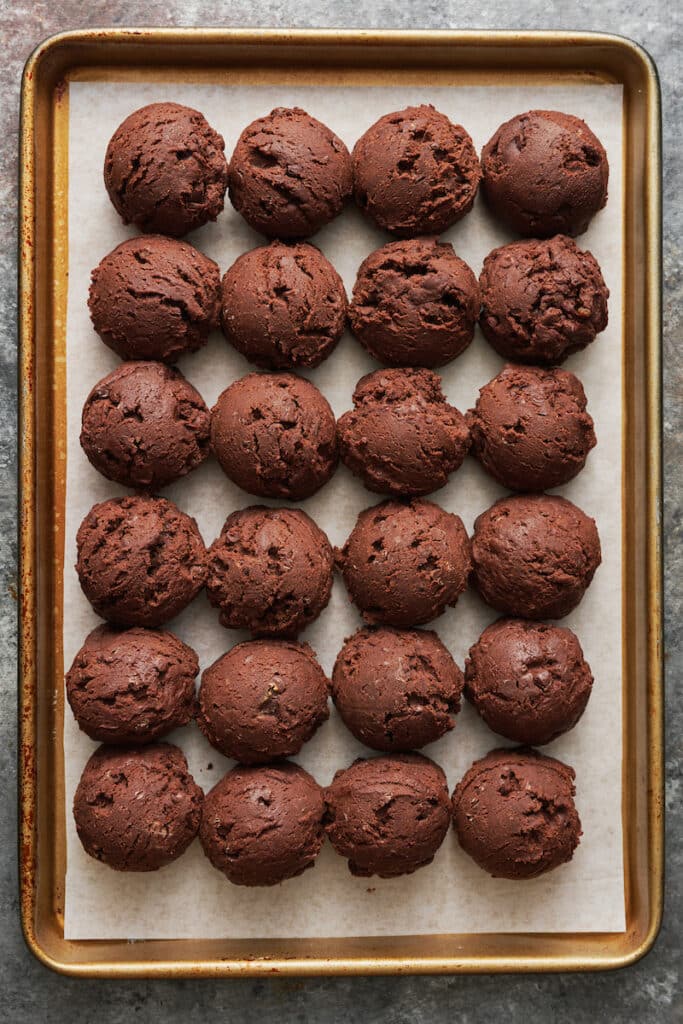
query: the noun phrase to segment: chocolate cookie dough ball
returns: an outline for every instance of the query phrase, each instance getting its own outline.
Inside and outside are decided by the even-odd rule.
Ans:
[[[117,625],[154,627],[162,625],[181,612],[205,585],[207,569],[207,554],[195,520],[179,510],[173,503],[163,498],[138,496],[111,499],[93,506],[82,522],[77,535],[77,559],[76,568],[83,591],[98,615]]]
[[[230,161],[229,194],[232,204],[254,230],[270,238],[301,239],[311,236],[340,213],[352,192],[352,176],[351,157],[344,143],[326,126],[301,109],[280,107],[251,123],[241,134]]]
[[[153,103],[136,111],[123,121],[110,140],[105,156],[104,181],[110,199],[125,224],[134,223],[140,230],[179,237],[217,218],[223,207],[228,178],[228,168],[224,153],[224,140],[208,123],[200,112],[178,103]]]
[[[465,350],[472,340],[479,311],[479,287],[471,269],[455,254],[451,245],[430,238],[390,243],[370,254],[359,269],[349,313],[350,325],[355,336],[374,358],[389,365],[437,367],[448,363]]]
[[[67,698],[79,726],[93,740],[112,744],[144,744],[152,742],[176,728],[185,725],[195,716],[195,679],[199,670],[198,660],[194,651],[171,633],[137,628],[120,631],[103,624],[92,631],[75,657],[66,677]]]
[[[218,265],[187,243],[156,235],[127,239],[109,253],[92,272],[88,303],[93,327],[104,343],[124,360],[146,359],[173,363],[183,354],[196,351],[206,343],[210,331],[218,327],[220,306],[220,275]]]
[[[437,740],[454,727],[453,717],[458,713],[463,686],[462,673],[434,632],[415,630],[398,631],[385,628],[372,631],[363,628],[346,641],[336,660],[332,678],[332,692],[335,705],[343,721],[356,738],[368,746],[380,751],[410,751]]]
[[[132,488],[156,490],[187,474],[201,464],[209,454],[209,411],[200,395],[178,370],[157,362],[132,362],[122,364],[100,381],[87,398],[83,409],[80,443],[91,464],[108,479]]]
[[[268,369],[286,369],[298,367],[316,367],[329,356],[343,333],[346,318],[347,298],[342,280],[334,268],[318,249],[308,243],[288,244],[273,242],[269,245],[254,249],[240,256],[224,276],[222,284],[222,326],[226,339],[253,364]]]
[[[253,506],[233,513],[227,519],[219,537],[210,547],[207,592],[210,602],[219,609],[221,623],[224,627],[247,629],[255,636],[294,637],[318,617],[329,601],[333,574],[333,554],[327,537],[303,510],[276,509]]]
[[[234,884],[248,886],[271,886],[301,874],[313,865],[324,840],[323,819],[324,807],[323,792],[312,776],[293,763],[284,763],[259,767],[235,767],[206,796],[200,831],[200,841],[210,862]]]
[[[492,477],[508,489],[520,491],[540,491],[564,484],[576,476],[584,466],[589,453],[596,443],[592,419],[586,411],[587,402],[582,383],[571,373],[565,370],[509,365],[480,390],[476,406],[467,416],[472,438],[472,453]]]
[[[369,128],[356,144],[353,151],[354,195],[358,206],[380,227],[402,238],[425,234],[440,234],[470,211],[476,195],[481,175],[480,165],[471,138],[462,126],[453,123],[431,105],[420,105],[385,115]]]
[[[477,642],[470,650],[465,672],[465,693],[489,728],[507,738],[523,744],[536,745],[548,743],[574,727],[585,710],[592,689],[593,677],[577,637],[570,629],[517,619],[501,619],[486,628]]]
[[[337,466],[337,439],[335,418],[328,402],[315,386],[303,378],[288,373],[268,374],[250,373],[227,388],[220,396],[211,413],[211,447],[226,475],[248,493],[264,497],[300,500],[310,497],[329,480]]]
[[[183,854],[198,833],[202,812],[203,794],[189,772],[186,759],[181,750],[171,744],[161,743],[142,747],[99,747],[87,762],[74,796],[73,811],[77,832],[86,853],[117,871],[154,871],[170,863]]]
[[[461,519],[427,500],[414,500],[407,504],[388,500],[361,512],[355,526],[344,547],[338,554],[338,563],[351,598],[367,623],[406,627],[423,624],[442,614],[447,606],[453,606],[466,587],[471,565],[470,543]]]
[[[569,501],[561,497],[542,494],[513,496],[502,498],[477,518],[472,543],[472,556],[476,586],[484,600],[494,608],[507,614],[533,619],[564,617],[579,604],[601,561],[600,541],[594,520]]]
[[[326,812],[326,832],[337,853],[348,859],[349,871],[356,876],[389,878],[411,873],[431,863],[448,830],[451,818],[446,778],[440,767],[432,761],[418,754],[397,754],[369,759],[358,759],[349,768],[336,772],[332,784],[325,790]]]
[[[448,481],[448,476],[462,465],[470,444],[469,431],[463,414],[446,402],[439,377],[428,369],[394,369],[376,371],[360,379],[353,396],[354,410],[344,414],[338,422],[338,435],[342,461],[372,491],[399,497],[421,496],[443,487]]]
[[[559,235],[546,241],[532,240],[516,242],[495,249],[486,257],[479,280],[482,306],[480,324],[485,337],[502,357],[518,362],[550,365],[562,362],[570,355],[587,347],[608,324],[607,300],[609,295],[598,264],[590,252],[580,250],[571,239]]]
[[[198,724],[212,745],[226,756],[245,764],[262,763],[296,754],[329,716],[328,703],[329,683],[309,645],[286,641],[263,640],[239,644],[204,671],[199,692]]]
[[[528,236],[546,237],[559,233],[575,236],[584,232],[595,214],[606,205],[609,168],[606,153],[600,142],[582,119],[556,111],[534,110],[514,117],[500,127],[482,151],[482,191],[491,211],[517,233]]]
[[[574,769],[561,762],[530,750],[495,750],[473,764],[456,788],[453,797],[453,822],[461,847],[482,868],[495,878],[524,879],[537,877],[570,860],[582,834],[580,820],[574,804]]]

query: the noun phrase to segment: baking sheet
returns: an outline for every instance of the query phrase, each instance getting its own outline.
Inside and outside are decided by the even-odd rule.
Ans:
[[[144,103],[170,99],[199,108],[225,137],[228,155],[244,125],[278,105],[300,105],[332,127],[350,145],[381,114],[414,103],[429,102],[469,129],[478,151],[502,120],[533,107],[561,109],[584,117],[606,146],[610,162],[610,202],[578,242],[597,256],[610,291],[610,325],[593,346],[566,361],[584,383],[599,442],[578,478],[559,490],[598,520],[604,560],[581,606],[563,621],[577,632],[595,677],[593,695],[578,727],[543,750],[572,764],[577,771],[577,802],[585,834],[572,862],[547,876],[524,883],[490,879],[461,852],[451,831],[432,864],[411,876],[395,880],[353,879],[343,861],[326,843],[314,869],[273,889],[250,890],[232,886],[210,866],[197,842],[179,861],[153,874],[117,874],[84,854],[73,827],[71,803],[82,767],[95,745],[79,732],[67,708],[65,719],[67,854],[65,930],[66,939],[325,937],[506,931],[519,932],[623,931],[625,927],[621,815],[621,646],[622,88],[609,85],[519,88],[471,87],[316,87],[114,83],[75,82],[70,85],[69,191],[69,289],[67,323],[67,496],[64,589],[64,659],[66,668],[97,619],[81,592],[74,569],[76,529],[92,504],[125,491],[104,479],[89,465],[78,444],[82,403],[92,386],[119,362],[93,333],[86,305],[90,271],[109,250],[136,231],[121,226],[102,184],[102,162],[109,136],[128,113]],[[206,543],[212,542],[229,512],[257,501],[228,482],[212,462],[163,492],[197,519]],[[377,501],[343,467],[320,493],[302,504],[337,545],[343,543],[361,509]],[[340,272],[350,293],[361,259],[388,239],[350,209],[313,239]],[[424,750],[445,769],[451,790],[473,760],[502,744],[465,705],[453,732]],[[349,408],[356,379],[377,366],[347,333],[328,361],[307,375],[324,391],[337,415]],[[252,368],[216,333],[204,350],[180,361],[180,366],[210,406],[224,387]],[[463,411],[474,403],[478,388],[497,372],[502,362],[477,331],[473,345],[442,372],[446,397]],[[369,753],[341,726],[335,712],[296,759],[324,785],[356,756]],[[203,595],[170,628],[196,649],[203,668],[247,635],[221,628]],[[469,531],[477,514],[504,493],[470,458],[434,500],[460,515]],[[263,242],[228,205],[218,221],[187,237],[225,270],[241,252]],[[337,578],[329,608],[305,634],[329,674],[342,641],[361,624]],[[462,667],[468,649],[495,614],[469,591],[433,625]],[[443,236],[478,274],[485,254],[511,237],[489,217],[479,198],[472,213]],[[192,726],[169,737],[183,748],[197,782],[207,791],[231,765]]]

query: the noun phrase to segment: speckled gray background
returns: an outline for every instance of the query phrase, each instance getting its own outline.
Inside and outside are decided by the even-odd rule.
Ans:
[[[680,977],[683,906],[683,825],[681,767],[683,638],[681,580],[683,573],[683,338],[680,309],[683,292],[683,268],[680,249],[683,212],[681,55],[683,44],[679,7],[673,0],[577,0],[553,7],[547,0],[527,0],[524,5],[498,0],[379,0],[260,0],[204,3],[193,0],[153,0],[131,3],[108,0],[0,2],[3,49],[0,70],[0,129],[3,147],[0,162],[0,531],[0,665],[0,988],[3,1018],[11,1022],[99,1022],[221,1020],[239,1022],[304,1021],[391,1022],[395,1024],[437,1024],[441,1022],[572,1022],[683,1022],[683,990]],[[663,928],[653,951],[639,965],[613,974],[503,977],[157,982],[98,982],[59,978],[35,962],[24,946],[19,925],[16,856],[16,193],[19,87],[22,65],[37,42],[51,34],[69,28],[114,25],[224,25],[231,26],[538,29],[547,28],[618,32],[640,42],[657,61],[662,85],[664,120],[664,406],[667,700],[667,893]]]

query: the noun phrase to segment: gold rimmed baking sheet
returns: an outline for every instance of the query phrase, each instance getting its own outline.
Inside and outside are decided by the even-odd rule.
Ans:
[[[27,935],[37,954],[65,970],[88,973],[205,973],[285,971],[303,973],[343,972],[567,969],[610,966],[641,954],[656,931],[660,905],[659,758],[659,601],[657,504],[658,500],[658,134],[656,82],[647,59],[628,42],[597,36],[440,34],[221,33],[200,32],[78,33],[48,42],[27,67],[24,96],[22,321],[23,393],[23,659],[22,694],[24,777],[22,870],[24,919]],[[627,930],[624,934],[415,936],[314,940],[176,940],[139,942],[63,941],[64,832],[62,726],[61,631],[64,459],[64,317],[66,286],[66,131],[70,82],[79,79],[213,81],[246,74],[267,83],[435,84],[622,83],[625,93],[624,400],[625,463],[624,468],[624,816]],[[648,274],[638,277],[637,266],[647,257]]]

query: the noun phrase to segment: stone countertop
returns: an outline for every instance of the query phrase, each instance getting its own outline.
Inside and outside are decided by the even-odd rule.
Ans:
[[[0,230],[0,545],[1,598],[0,658],[5,668],[0,681],[0,761],[4,782],[0,792],[0,920],[0,982],[6,1019],[13,1024],[28,1022],[163,1020],[172,1021],[228,1019],[263,1024],[277,1020],[437,1024],[442,1021],[489,1022],[501,1020],[536,1022],[671,1022],[683,1020],[683,988],[680,975],[683,908],[683,793],[681,789],[681,737],[683,733],[683,690],[679,688],[683,665],[683,604],[679,582],[683,575],[683,334],[681,330],[683,185],[681,62],[681,19],[675,2],[623,0],[574,0],[555,13],[546,0],[529,0],[516,10],[503,0],[482,5],[471,0],[379,0],[360,7],[354,0],[235,0],[230,4],[192,0],[92,0],[88,4],[69,0],[0,0],[3,30],[0,181],[3,215]],[[35,961],[24,945],[19,923],[16,857],[16,295],[16,194],[19,89],[22,66],[36,43],[55,32],[76,27],[202,25],[298,27],[359,27],[405,28],[574,29],[617,32],[641,43],[656,60],[662,84],[664,129],[664,405],[667,709],[667,891],[663,929],[652,952],[636,966],[612,974],[498,977],[205,981],[85,981],[57,977]]]

